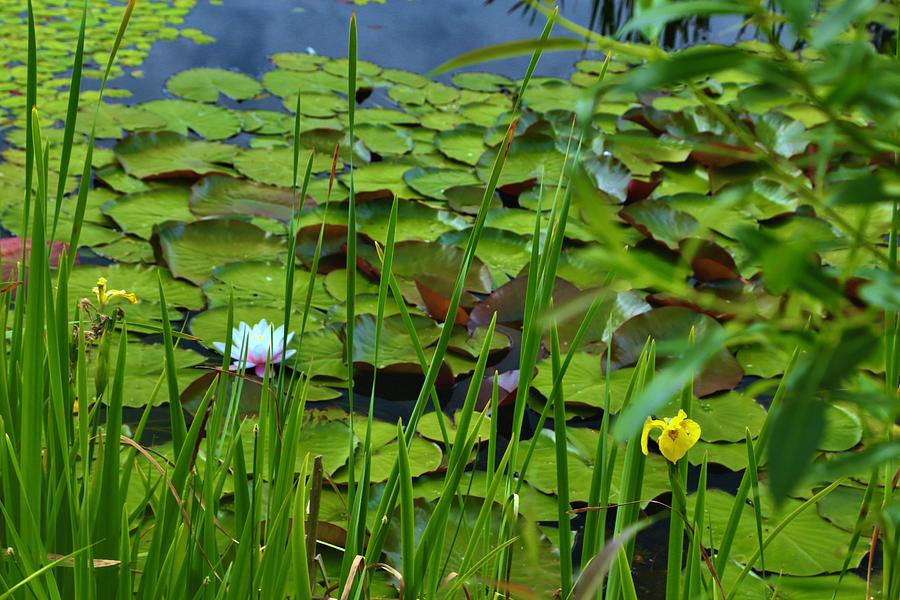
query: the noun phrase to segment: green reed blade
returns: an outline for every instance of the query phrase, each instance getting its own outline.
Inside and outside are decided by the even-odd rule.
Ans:
[[[571,594],[573,582],[572,547],[570,520],[571,520],[569,496],[568,449],[565,403],[563,390],[561,386],[553,392],[547,401],[553,405],[554,415],[553,419],[557,472],[557,493],[559,532],[560,572],[560,584],[561,594],[564,599]],[[554,320],[551,324],[551,361],[554,380],[561,379],[560,357],[561,353],[557,323]]]
[[[82,6],[82,13],[73,61],[72,71],[68,93],[69,96],[61,149],[55,207],[50,239],[55,239],[63,199],[65,191],[65,182],[68,172],[73,144],[80,97],[81,77],[83,62],[85,32],[88,7],[88,1],[84,0]]]
[[[763,544],[763,535],[762,512],[758,481],[758,472],[756,456],[753,445],[752,435],[748,427],[746,430],[746,445],[748,460],[748,464],[747,471],[750,478],[755,521],[758,545],[758,550],[760,558],[761,570],[765,572],[765,558]]]
[[[186,437],[186,426],[181,404],[174,352],[174,347],[171,326],[168,317],[168,306],[161,277],[161,272],[157,271],[158,289],[162,322],[165,359],[164,367],[166,375],[169,403],[169,414],[173,445],[176,456],[181,453],[182,447]]]

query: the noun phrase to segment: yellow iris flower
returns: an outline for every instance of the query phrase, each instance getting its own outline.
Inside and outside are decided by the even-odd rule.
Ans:
[[[124,290],[110,289],[106,289],[107,281],[105,277],[100,277],[96,286],[91,289],[96,296],[101,310],[111,301],[120,298],[126,300],[132,304],[135,304],[139,301],[135,294],[127,292]]]
[[[688,418],[684,410],[679,410],[678,414],[674,417],[661,420],[647,417],[642,431],[641,444],[644,455],[648,455],[648,440],[650,432],[655,429],[662,430],[657,442],[661,453],[668,460],[674,463],[681,459],[698,440],[701,433],[701,429],[698,423]]]

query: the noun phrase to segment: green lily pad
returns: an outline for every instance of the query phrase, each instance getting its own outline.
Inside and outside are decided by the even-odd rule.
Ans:
[[[251,179],[266,184],[284,187],[290,187],[293,183],[293,169],[294,153],[292,147],[277,147],[275,148],[251,148],[242,150],[234,159],[234,166],[242,174]],[[318,153],[313,160],[313,173],[330,172],[332,165],[332,156]],[[298,178],[302,177],[303,172],[311,151],[304,149],[300,151],[299,163],[300,167]],[[339,161],[338,170],[342,167]]]
[[[510,145],[509,151],[498,181],[498,186],[524,182],[534,179],[552,187],[557,184],[565,163],[565,156],[557,149],[554,139],[546,136],[524,136],[515,138]],[[496,150],[488,150],[479,159],[477,167],[478,176],[483,181],[488,181],[496,155]]]
[[[293,119],[288,115],[281,112],[269,110],[249,110],[238,113],[242,120],[242,127],[244,131],[250,132],[260,135],[277,135],[287,133],[291,131],[293,127]]]
[[[401,111],[395,110],[376,108],[370,108],[368,109],[361,109],[356,111],[356,123],[360,125],[365,124],[382,124],[405,125],[414,125],[418,124],[418,119],[413,115]]]
[[[575,501],[585,501],[589,498],[591,482],[595,468],[593,463],[599,438],[599,432],[589,429],[572,427],[567,430],[567,439],[569,446],[567,454],[570,488],[570,500]],[[536,447],[527,470],[524,474],[525,480],[540,491],[553,495],[558,491],[555,440],[553,431],[544,428],[537,436]],[[646,503],[669,490],[666,461],[661,457],[653,455],[647,457],[640,498]],[[618,486],[624,465],[624,448],[619,448],[612,478],[610,501],[614,502],[620,498]],[[524,451],[519,453],[519,462],[524,461]]]
[[[325,472],[331,475],[346,464],[350,450],[349,438],[350,432],[348,425],[344,420],[334,419],[330,415],[313,412],[304,422],[298,440],[294,468],[297,472],[308,455],[311,458],[320,454],[323,458],[323,465]],[[241,428],[245,463],[249,473],[254,470],[255,437],[253,431],[258,419],[246,418]],[[268,465],[271,457],[267,457],[267,448],[259,448],[258,451],[266,454],[261,464]]]
[[[406,171],[403,176],[403,180],[414,190],[425,197],[445,200],[444,191],[452,187],[481,184],[479,180],[470,170],[444,169],[432,167],[417,168]]]
[[[114,261],[121,263],[143,263],[147,264],[156,262],[152,246],[147,241],[129,237],[122,237],[111,243],[100,246],[95,246],[91,249],[99,255]]]
[[[123,390],[123,404],[129,407],[141,408],[152,402],[154,407],[169,402],[164,371],[165,365],[165,350],[161,344],[148,344],[132,342],[127,345],[126,357],[127,383]],[[205,358],[196,352],[180,348],[174,348],[175,370],[179,390],[185,389],[202,371],[192,368],[205,362]],[[89,390],[94,390],[93,377],[96,372],[95,353],[90,353],[87,369],[91,381],[88,385]],[[118,341],[111,343],[110,355],[114,361],[118,351]]]
[[[335,59],[329,59],[324,62],[323,69],[327,72],[342,77],[346,78],[349,70],[349,62],[347,58],[339,58]],[[356,60],[357,76],[368,77],[377,77],[381,72],[382,68],[377,64],[363,60]]]
[[[169,220],[159,225],[156,233],[163,258],[174,276],[185,279],[199,285],[209,280],[215,268],[232,263],[252,261],[261,257],[271,258],[283,255],[285,251],[285,240],[274,237],[255,226],[240,220],[210,219],[186,224]]]
[[[442,106],[452,103],[458,99],[460,94],[458,89],[436,82],[431,82],[423,88],[427,99],[429,103],[435,106]]]
[[[176,220],[186,222],[194,221],[194,217],[188,207],[190,193],[188,189],[177,187],[165,187],[123,196],[105,203],[102,208],[104,214],[113,219],[123,232],[148,240],[152,235],[154,225],[165,220]]]
[[[677,250],[681,241],[695,236],[698,231],[698,224],[692,216],[674,209],[666,201],[647,199],[628,206],[621,212],[622,216],[641,231],[656,240],[665,244],[672,250]]]
[[[328,58],[313,54],[294,52],[286,52],[272,55],[271,59],[274,64],[280,68],[299,71],[314,71],[318,69],[321,64],[325,62]]]
[[[452,213],[432,209],[417,202],[400,200],[398,204],[398,214],[395,238],[397,242],[418,240],[431,242],[447,232],[458,231],[469,226],[468,221]],[[387,200],[377,200],[357,206],[357,219],[362,231],[369,237],[382,243],[386,242],[389,217],[392,202]]]
[[[267,72],[263,75],[262,82],[267,89],[277,96],[285,97],[302,93],[321,93],[325,94],[338,93],[346,94],[348,90],[348,84],[346,79],[321,70],[311,71],[300,71],[284,69],[275,69]]]
[[[750,397],[736,392],[730,392],[725,394],[694,400],[692,418],[701,425],[701,439],[711,442],[723,441],[738,442],[746,439],[746,430],[749,429],[752,437],[757,436],[765,419],[766,413],[762,406]]]
[[[863,432],[862,424],[858,415],[851,408],[836,404],[829,404],[825,411],[826,423],[823,439],[819,441],[818,448],[821,450],[837,452],[850,449],[855,446],[861,441]]]
[[[381,323],[382,329],[378,350],[377,365],[375,358],[375,338],[376,322],[373,315],[360,315],[356,317],[353,354],[354,362],[369,364],[381,369],[394,365],[409,364],[419,369],[419,360],[402,319],[399,315],[385,318]],[[428,347],[440,337],[440,329],[432,320],[422,317],[412,317],[419,341],[422,347]]]
[[[370,468],[370,483],[382,482],[387,480],[397,460],[398,452],[398,444],[396,438],[397,430],[395,425],[373,420],[372,439],[373,443]],[[408,448],[412,477],[436,471],[440,467],[443,454],[439,446],[428,440],[417,437]],[[363,452],[362,443],[366,434],[366,420],[358,419],[354,422],[356,435],[360,443],[356,450],[355,468],[358,469],[354,476],[359,477],[363,462]],[[345,483],[349,474],[346,467],[335,474],[334,480],[339,483]]]
[[[307,117],[318,118],[323,119],[332,117],[339,113],[347,111],[347,101],[341,97],[328,93],[322,93],[310,92],[308,93],[303,93],[300,99],[300,114]],[[297,108],[297,99],[298,95],[295,93],[284,97],[282,104],[284,108],[293,113]]]
[[[400,104],[411,105],[423,105],[426,101],[426,94],[424,89],[412,87],[404,85],[398,85],[391,88],[388,93],[388,97],[392,100]]]
[[[562,389],[566,405],[603,409],[605,402],[605,378],[601,370],[602,356],[578,351],[573,357],[562,382]],[[616,413],[621,409],[627,388],[632,375],[632,369],[621,369],[610,373],[610,413]],[[533,380],[533,386],[547,399],[552,392],[554,380],[550,360],[543,360],[538,365],[538,370]]]
[[[402,155],[412,150],[413,146],[412,140],[407,132],[384,124],[362,124],[355,129],[356,134],[370,150],[382,156]]]
[[[807,576],[840,571],[850,542],[851,534],[835,527],[817,515],[814,507],[803,512],[782,530],[766,549],[765,557],[766,567],[769,571],[789,575]],[[732,496],[722,491],[714,489],[707,491],[705,504],[707,537],[711,536],[714,547],[718,545],[734,501]],[[758,550],[754,510],[749,504],[745,504],[731,551],[731,555],[736,561],[745,562]],[[767,496],[762,495],[763,537],[768,536],[782,517],[802,504],[798,500],[787,499],[780,512],[774,510]],[[868,549],[868,543],[862,543],[857,546],[850,563],[851,568],[855,567]],[[692,518],[695,497],[692,493],[688,500],[688,516]]]
[[[96,286],[98,278],[105,277],[108,281],[108,287],[112,289],[124,289],[137,295],[141,303],[158,305],[159,300],[158,289],[158,281],[162,282],[169,306],[197,310],[201,309],[205,303],[200,289],[186,282],[174,279],[167,270],[154,266],[114,264],[105,266],[97,265],[80,265],[73,269],[70,276],[68,288],[70,302],[73,304],[83,297],[93,299],[92,287]],[[123,308],[127,311],[132,306],[123,304]],[[160,310],[157,305],[155,309],[158,319]]]
[[[231,163],[237,151],[236,147],[216,142],[194,141],[171,131],[156,133],[136,133],[117,143],[115,150],[116,156],[128,174],[138,178],[163,178],[200,176],[213,173],[231,174],[232,170],[220,163]]]
[[[361,166],[355,169],[353,176],[354,187],[357,193],[364,193],[388,190],[404,199],[420,197],[403,180],[403,174],[412,168],[411,164],[382,161]],[[350,180],[349,174],[342,174],[339,180],[349,188]]]
[[[516,276],[530,262],[531,241],[530,237],[522,236],[503,230],[491,228],[484,228],[478,242],[476,255],[490,269],[494,282],[501,283]],[[464,249],[468,241],[470,229],[447,233],[439,239],[439,243],[450,243]]]
[[[214,272],[214,280],[203,287],[203,291],[209,301],[209,308],[227,306],[233,294],[235,306],[264,306],[283,309],[285,301],[285,267],[279,263],[259,262],[234,263],[218,268]],[[294,309],[301,312],[307,293],[309,277],[309,271],[302,269],[295,269],[292,295]],[[336,300],[326,291],[319,275],[312,298],[312,306],[323,310],[329,308]]]
[[[702,339],[706,332],[721,327],[716,321],[707,315],[679,307],[663,307],[635,316],[618,328],[613,336],[611,348],[613,366],[632,365],[637,359],[647,339],[651,338],[657,340],[658,356],[667,358],[673,355],[672,346],[687,347],[689,335],[693,328],[697,339]],[[694,391],[697,396],[702,397],[716,392],[733,389],[741,380],[743,372],[738,362],[727,349],[723,349],[707,362],[702,372],[697,375],[694,382]]]
[[[127,194],[150,190],[149,186],[141,180],[130,176],[118,165],[110,166],[95,170],[95,175],[97,179],[107,185],[112,189],[118,192]]]
[[[305,333],[300,344],[298,353],[288,361],[291,366],[307,373],[314,377],[324,377],[336,380],[344,380],[347,376],[347,368],[344,358],[344,342],[332,328],[324,328]]]
[[[260,93],[262,86],[254,79],[241,73],[221,69],[207,68],[195,68],[179,72],[168,80],[166,85],[167,89],[175,95],[190,100],[214,103],[221,94],[235,100],[248,100]]]
[[[166,127],[167,121],[164,117],[153,112],[137,107],[131,107],[121,104],[102,103],[96,114],[96,125],[94,125],[94,117],[95,113],[93,109],[79,112],[79,116],[76,126],[76,130],[82,133],[89,134],[92,127],[95,127],[95,135],[99,138],[109,138],[118,139],[123,137],[123,131],[158,130]]]
[[[515,82],[503,76],[491,73],[479,72],[466,72],[455,74],[452,78],[453,83],[462,88],[478,91],[489,92],[494,92],[504,88],[512,87]]]
[[[435,144],[439,151],[449,158],[474,167],[488,148],[483,140],[483,132],[480,128],[472,127],[461,127],[456,129],[439,132],[434,136]]]
[[[381,78],[394,83],[404,85],[415,88],[420,88],[426,86],[431,80],[417,73],[396,69],[384,69],[381,74]]]
[[[213,350],[215,342],[224,342],[231,337],[231,332],[227,330],[228,306],[218,306],[195,315],[191,320],[189,326],[190,332],[199,339],[200,343]],[[284,307],[257,305],[241,305],[235,304],[234,311],[234,328],[242,321],[252,326],[264,319],[275,327],[284,325]],[[291,320],[286,335],[292,332],[297,333],[301,323],[302,314],[292,313]],[[313,313],[307,327],[307,332],[317,330],[320,326],[320,317]],[[297,348],[298,338],[296,337],[288,344],[288,348]],[[287,361],[291,363],[296,359],[296,355]]]
[[[186,136],[189,130],[193,131],[205,139],[215,140],[229,138],[240,132],[242,127],[241,118],[232,110],[217,106],[184,100],[158,100],[141,104],[140,108],[156,114],[166,119],[166,129]]]
[[[746,374],[767,378],[771,378],[783,373],[788,363],[789,356],[778,348],[774,347],[749,346],[740,349],[735,356]]]
[[[200,217],[254,215],[284,221],[291,219],[294,194],[290,189],[262,185],[242,179],[216,175],[202,178],[190,189],[190,211]]]

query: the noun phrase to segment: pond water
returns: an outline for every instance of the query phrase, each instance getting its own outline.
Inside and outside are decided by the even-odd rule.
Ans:
[[[200,67],[225,68],[256,76],[271,67],[269,56],[281,52],[310,52],[333,57],[347,56],[347,27],[352,12],[357,12],[359,25],[359,57],[387,68],[398,68],[424,74],[457,55],[490,45],[539,36],[544,26],[544,17],[515,10],[513,0],[497,0],[489,4],[478,0],[405,0],[359,5],[339,0],[226,0],[221,5],[199,0],[186,18],[183,26],[198,29],[215,38],[212,44],[198,45],[185,38],[156,42],[141,69],[144,75],[139,79],[124,76],[114,83],[135,93],[132,102],[158,99],[170,75],[185,69]],[[603,58],[599,52],[584,52],[579,55],[569,52],[545,52],[538,65],[536,75],[567,77],[573,70],[573,63],[580,58]],[[739,36],[739,21],[730,17],[718,17],[702,30],[693,25],[685,31],[693,38],[730,43]],[[486,70],[516,79],[525,72],[530,58],[524,56],[500,60],[463,70]],[[561,6],[560,14],[579,24],[589,24],[592,7],[591,0],[570,0]],[[569,31],[558,25],[553,32],[555,37],[576,37]]]
[[[133,90],[135,101],[153,100],[161,95],[166,80],[174,73],[188,68],[211,67],[231,69],[256,76],[270,67],[269,56],[279,52],[312,52],[331,57],[346,56],[348,23],[352,12],[357,12],[359,25],[359,56],[383,66],[425,73],[461,53],[512,40],[540,36],[544,20],[517,13],[509,14],[510,2],[481,3],[477,0],[452,0],[396,1],[358,6],[336,0],[227,0],[221,6],[202,0],[188,14],[183,26],[198,29],[216,39],[212,44],[198,45],[187,39],[156,42],[141,70],[145,73],[141,79],[126,77],[115,80],[115,85]],[[537,67],[537,75],[568,76],[576,59],[571,52],[545,53]],[[496,61],[482,68],[514,78],[523,75],[529,60],[527,56]],[[568,1],[562,13],[577,22],[588,22],[590,13],[590,1]],[[554,35],[573,35],[558,27]],[[597,57],[600,53],[588,52],[585,57]]]

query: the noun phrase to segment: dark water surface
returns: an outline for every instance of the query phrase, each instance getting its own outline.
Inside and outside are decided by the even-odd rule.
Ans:
[[[510,2],[497,2],[487,5],[478,0],[388,0],[383,4],[373,2],[359,6],[335,0],[226,0],[220,5],[211,5],[208,0],[199,0],[186,18],[183,26],[198,29],[216,38],[215,43],[200,45],[183,38],[156,42],[142,68],[144,76],[139,79],[127,76],[116,79],[113,85],[131,90],[135,95],[130,101],[138,102],[160,98],[166,81],[172,74],[188,68],[211,67],[230,69],[257,76],[272,67],[268,57],[279,52],[313,52],[330,57],[346,57],[350,15],[355,11],[358,19],[359,58],[389,67],[426,73],[455,56],[485,46],[518,39],[539,37],[544,25],[543,16],[532,19],[519,13],[509,14]],[[581,57],[603,57],[597,52],[579,53],[569,52],[544,53],[536,71],[538,75],[567,77],[571,73],[573,63]],[[489,63],[471,70],[486,70],[516,78],[524,74],[529,58],[524,56]],[[561,11],[566,17],[580,23],[589,22],[591,3],[587,0],[569,0]],[[574,36],[557,25],[554,36]],[[134,18],[140,18],[140,11],[149,7],[138,5]]]

